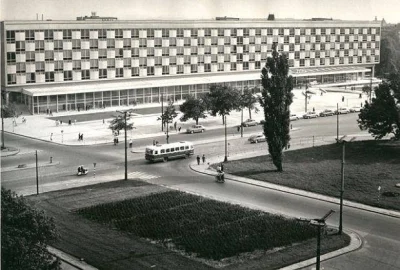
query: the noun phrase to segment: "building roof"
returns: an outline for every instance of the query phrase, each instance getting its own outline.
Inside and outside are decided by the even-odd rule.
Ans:
[[[22,89],[22,93],[32,96],[45,96],[49,95],[83,93],[133,89],[161,87],[179,86],[201,84],[207,84],[253,80],[257,80],[261,79],[261,72],[258,70],[254,72],[233,72],[229,74],[209,74],[211,73],[192,75],[184,75],[160,77],[151,77],[110,80],[102,80],[79,82],[75,82],[35,85],[28,85],[12,88],[15,89]],[[371,70],[360,65],[352,67],[327,67],[290,69],[290,73],[293,77],[312,76],[343,73],[364,72]]]

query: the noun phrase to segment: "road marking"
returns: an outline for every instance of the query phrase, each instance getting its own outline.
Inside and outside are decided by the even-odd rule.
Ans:
[[[158,178],[161,176],[149,174],[144,172],[136,171],[134,172],[132,172],[128,174],[129,176],[133,178],[146,179],[153,179]]]

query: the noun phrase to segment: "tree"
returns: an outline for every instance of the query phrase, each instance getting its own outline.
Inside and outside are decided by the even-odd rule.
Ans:
[[[289,68],[288,61],[286,56],[278,53],[276,47],[276,43],[274,43],[272,47],[272,57],[268,57],[265,66],[262,70],[262,96],[260,99],[260,103],[264,110],[265,121],[263,125],[264,134],[265,134],[268,145],[268,149],[274,164],[279,172],[283,171],[282,160],[283,162],[283,156],[282,152],[283,148],[287,146],[290,140],[289,130],[290,120],[290,111],[289,107],[293,100],[293,96],[292,92],[293,87],[292,76],[288,76]]]
[[[38,269],[53,270],[61,269],[60,265],[60,261],[47,252],[47,245],[52,241],[56,240],[57,236],[54,220],[45,216],[44,213],[31,208],[27,203],[23,197],[18,196],[14,193],[2,187],[1,194],[1,269],[26,270],[34,270]]]
[[[214,116],[218,115],[222,116],[223,123],[224,125],[224,116],[229,115],[232,110],[240,110],[241,106],[241,95],[239,90],[224,85],[214,84],[210,87],[210,91],[205,97],[205,101],[207,105],[208,111],[209,109],[211,115]]]
[[[366,102],[359,115],[358,124],[361,130],[367,130],[376,139],[380,139],[391,133],[394,134],[394,139],[399,140],[400,138],[400,73],[395,75],[391,75],[389,81],[381,83],[375,90],[375,98],[373,98],[371,103]]]
[[[1,112],[4,118],[7,118],[18,117],[18,115],[16,111],[16,107],[14,103],[10,103],[9,105],[4,105],[4,103],[3,102],[3,107],[1,108],[2,112]]]
[[[183,114],[183,116],[179,119],[184,122],[185,122],[189,119],[194,119],[196,122],[196,126],[198,123],[199,118],[203,118],[203,119],[207,117],[205,113],[207,106],[203,99],[199,98],[197,100],[194,96],[190,96],[188,97],[187,97],[185,102],[181,105],[180,106],[180,110]]]
[[[109,129],[116,131],[124,130],[125,128],[125,121],[124,116],[120,115],[117,115],[115,118],[110,121]],[[128,114],[127,113],[126,126],[126,130],[131,130],[135,127],[133,127],[133,122],[129,123],[129,121],[131,118],[132,117]]]
[[[259,110],[256,106],[255,106],[258,101],[258,100],[253,94],[255,91],[256,93],[255,88],[251,89],[250,89],[246,87],[244,90],[242,96],[241,94],[242,107],[244,108],[248,108],[249,112],[249,118],[252,119],[251,112],[251,110],[254,110],[256,114]]]
[[[159,119],[158,117],[158,120],[162,120],[164,124],[167,124],[167,129],[168,127],[168,123],[172,123],[174,118],[177,116],[177,112],[175,111],[175,107],[172,100],[169,100],[168,103],[168,105],[163,113]]]

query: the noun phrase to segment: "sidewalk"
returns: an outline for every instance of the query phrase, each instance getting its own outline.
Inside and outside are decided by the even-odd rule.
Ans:
[[[13,123],[13,118],[8,118],[4,119],[5,132],[12,133],[34,138],[44,141],[68,145],[89,145],[109,143],[113,143],[114,136],[109,128],[109,122],[111,119],[98,120],[81,122],[74,123],[74,115],[102,112],[114,112],[118,110],[130,109],[133,107],[114,107],[112,108],[100,109],[88,111],[72,111],[66,112],[54,113],[51,120],[48,115],[35,115],[25,116],[26,122],[22,124],[22,117],[16,118],[16,127]],[[359,92],[345,93],[325,93],[321,96],[319,90],[316,90],[316,94],[312,96],[307,105],[309,111],[315,110],[317,112],[327,109],[336,109],[336,102],[342,107],[360,106],[366,97],[359,99]],[[133,140],[143,138],[149,138],[150,145],[153,137],[161,136],[165,136],[165,132],[161,132],[161,122],[157,120],[159,113],[149,114],[136,114],[131,118],[134,125],[135,129],[127,132],[127,138]],[[291,112],[300,115],[304,113],[304,97],[302,93],[303,90],[293,90],[294,96]],[[200,119],[199,124],[204,125],[207,130],[223,128],[221,116],[214,117],[209,116],[205,119]],[[227,126],[232,127],[240,125],[241,121],[241,112],[233,111],[227,118]],[[187,127],[196,123],[193,119],[186,122],[180,122],[181,113],[172,121],[177,123],[177,128],[181,127],[181,133],[185,132]],[[258,104],[257,106],[260,111],[256,114],[253,109],[252,118],[258,122],[264,118],[263,110]],[[65,123],[57,126],[55,119],[66,116],[71,116],[72,124]],[[243,121],[249,118],[248,109],[243,110]],[[138,109],[143,108],[148,108],[154,106],[140,104],[134,107]],[[172,138],[178,132],[171,128],[169,134]],[[119,136],[119,141],[123,141],[124,135],[122,130]],[[78,134],[83,134],[83,140],[78,140]],[[344,96],[345,102],[341,101]],[[178,104],[182,103],[182,101],[175,103]]]

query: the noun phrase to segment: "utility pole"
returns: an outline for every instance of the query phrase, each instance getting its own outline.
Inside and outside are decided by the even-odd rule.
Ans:
[[[36,181],[37,191],[37,195],[39,195],[39,185],[38,170],[38,156],[37,149],[35,153],[36,159]]]
[[[337,138],[336,139],[338,143],[339,140],[339,107],[337,102]]]
[[[342,148],[341,167],[341,180],[340,199],[340,208],[339,227],[339,234],[342,234],[343,228],[343,204],[344,184],[344,178],[345,158],[345,145],[347,141],[344,139],[348,136],[345,135],[337,142],[342,144]],[[355,136],[348,141],[350,142],[354,141],[356,138]]]
[[[161,123],[162,127],[161,125],[161,130],[164,131],[164,127],[163,112],[164,114],[163,107],[163,91],[162,89],[161,96]],[[160,89],[161,91],[161,88]]]
[[[372,71],[372,67],[371,69],[370,84],[370,104],[372,101],[372,75],[373,77]]]
[[[2,129],[2,140],[1,149],[5,149],[4,138],[4,121],[3,108],[4,110],[3,103],[3,98],[5,98],[5,91],[2,90],[1,93],[1,113]]]
[[[227,162],[228,161],[227,148],[227,122],[226,115],[224,115],[225,131],[225,155],[224,162]]]
[[[125,176],[124,180],[128,180],[127,165],[127,132],[126,128],[127,126],[127,114],[132,112],[134,110],[132,109],[128,109],[130,110],[120,111],[116,111],[119,113],[124,114],[124,122],[125,144]]]

